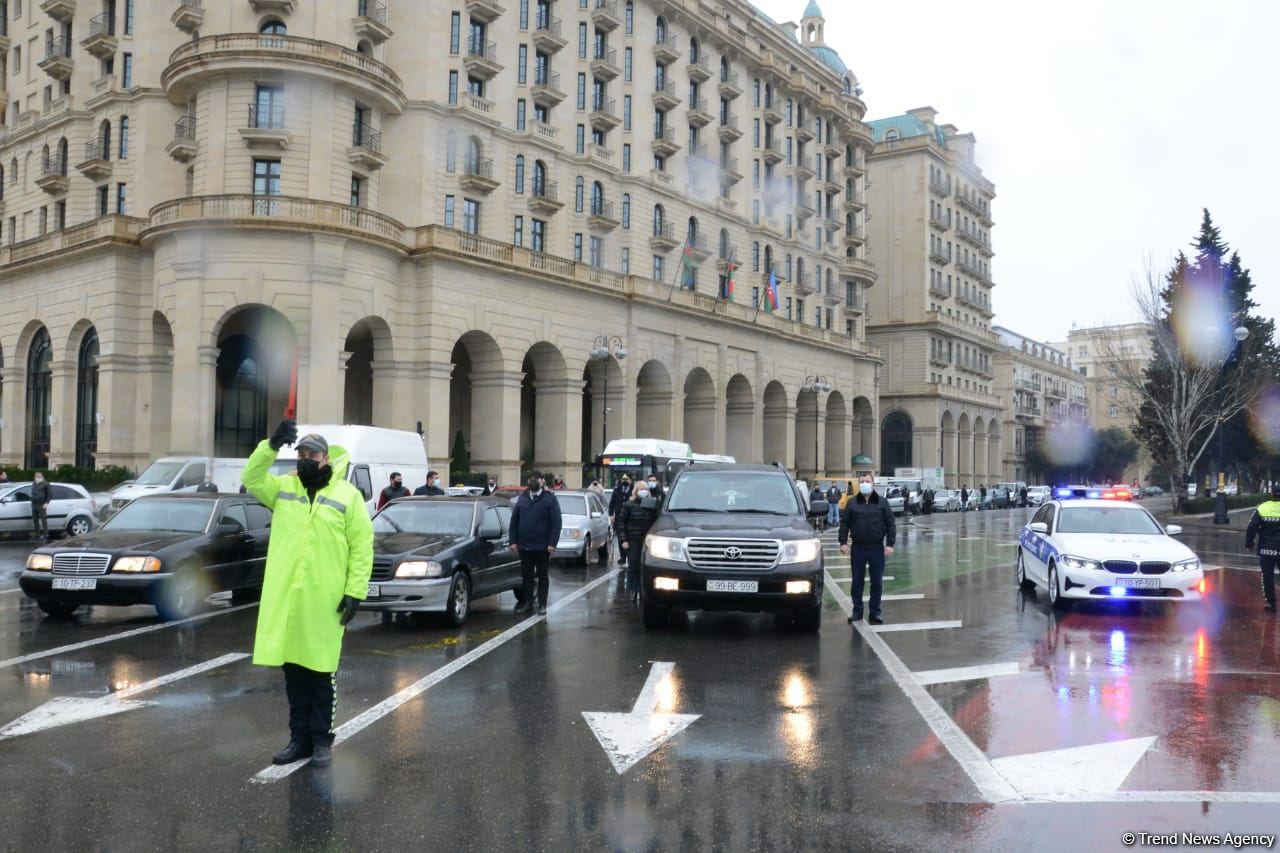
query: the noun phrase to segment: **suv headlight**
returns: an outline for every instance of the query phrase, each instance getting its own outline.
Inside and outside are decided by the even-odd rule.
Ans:
[[[679,562],[687,562],[687,558],[684,540],[679,538],[654,535],[648,535],[645,542],[647,555],[656,559]]]
[[[441,563],[434,561],[406,561],[399,563],[395,575],[397,579],[440,578],[443,573],[443,567]]]
[[[33,571],[51,571],[52,565],[52,555],[46,554],[39,554],[33,553],[27,558],[26,565],[27,569]]]
[[[1172,563],[1172,569],[1174,572],[1193,571],[1197,570],[1201,568],[1200,560],[1196,557],[1182,560]]]
[[[129,573],[152,573],[161,571],[161,563],[158,558],[147,556],[128,556],[118,558],[112,566],[112,572]]]
[[[1102,565],[1099,561],[1081,557],[1069,555],[1061,555],[1059,559],[1063,564],[1069,568],[1081,570],[1102,570]]]
[[[821,539],[810,539],[782,542],[780,564],[790,564],[811,562],[817,560],[821,550]]]

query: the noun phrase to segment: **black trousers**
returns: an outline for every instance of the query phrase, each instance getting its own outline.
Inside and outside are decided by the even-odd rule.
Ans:
[[[35,535],[40,536],[47,536],[48,532],[47,515],[47,504],[32,504],[32,511],[33,527]]]
[[[303,743],[333,743],[333,722],[336,709],[336,674],[314,671],[296,664],[286,663],[283,667],[289,704],[289,724],[291,739]]]
[[[851,547],[851,560],[853,575],[851,594],[854,617],[860,617],[863,611],[863,591],[868,567],[870,571],[870,614],[877,617],[881,615],[881,604],[885,559],[883,544],[870,547]]]
[[[628,540],[628,549],[624,552],[629,554],[625,575],[627,592],[639,591],[642,582],[641,575],[645,537],[641,537]]]
[[[1276,602],[1275,573],[1280,562],[1280,557],[1272,556],[1260,556],[1261,581],[1264,595],[1267,603],[1274,606]]]
[[[536,603],[545,606],[547,600],[549,588],[549,573],[550,553],[545,550],[533,550],[519,549],[523,582],[523,589],[519,601]]]

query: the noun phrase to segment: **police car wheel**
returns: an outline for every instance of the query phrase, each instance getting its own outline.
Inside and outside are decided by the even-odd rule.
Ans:
[[[1017,583],[1020,589],[1029,591],[1035,589],[1035,583],[1028,578],[1026,574],[1023,553],[1021,549],[1018,550],[1016,564],[1016,577]]]
[[[1050,603],[1056,610],[1066,610],[1070,605],[1070,600],[1062,597],[1060,593],[1059,580],[1055,563],[1050,563],[1048,574],[1048,586]]]

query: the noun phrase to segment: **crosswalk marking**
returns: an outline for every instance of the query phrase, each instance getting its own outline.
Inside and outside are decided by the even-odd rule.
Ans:
[[[937,684],[971,680],[977,680],[1000,676],[1017,674],[1020,670],[1018,663],[1013,662],[1002,663],[913,672],[918,682],[923,685]]]
[[[958,620],[952,621],[938,621],[907,623],[899,623],[873,626],[872,630],[878,633],[920,630],[949,629],[962,627],[962,622]]]

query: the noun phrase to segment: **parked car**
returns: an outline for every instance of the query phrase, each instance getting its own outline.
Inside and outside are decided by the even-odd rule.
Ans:
[[[69,616],[82,605],[153,605],[165,620],[187,617],[200,609],[209,594],[230,589],[234,598],[252,598],[262,586],[272,513],[249,495],[192,494],[143,495],[126,505],[97,531],[69,539],[61,545],[38,548],[29,556],[20,580],[21,589],[50,616]]]
[[[934,491],[934,512],[946,512],[959,511],[960,507],[960,494],[958,490],[940,489]]]
[[[484,488],[480,486],[454,486],[445,489],[446,496],[457,497],[479,497],[483,495]]]
[[[610,528],[605,506],[596,494],[584,490],[563,490],[554,493],[559,503],[562,517],[562,532],[552,559],[572,559],[578,566],[587,566],[593,550],[600,565],[608,565],[611,549]]]
[[[1142,489],[1142,497],[1158,497],[1164,495],[1165,491],[1162,487],[1155,485],[1150,485]]]
[[[513,508],[507,498],[493,496],[485,498],[457,497],[405,497],[385,506],[374,518],[374,557],[371,578],[361,609],[385,612],[442,612],[454,626],[465,623],[473,600],[518,588],[522,583],[519,557],[509,549],[509,526]]]
[[[1050,487],[1046,486],[1032,486],[1027,488],[1027,502],[1029,506],[1041,506],[1045,501],[1050,499],[1052,493]]]
[[[145,495],[172,492],[194,492],[208,473],[221,492],[237,493],[241,485],[240,478],[247,459],[243,458],[220,458],[197,456],[174,456],[154,460],[136,479],[119,484],[111,491],[111,505],[109,513],[117,512],[132,500]]]
[[[90,532],[98,523],[98,506],[85,488],[78,484],[50,482],[50,501],[47,507],[47,520],[50,537],[63,535],[78,536]],[[0,490],[0,533],[33,533],[31,501],[31,482],[5,484]]]

